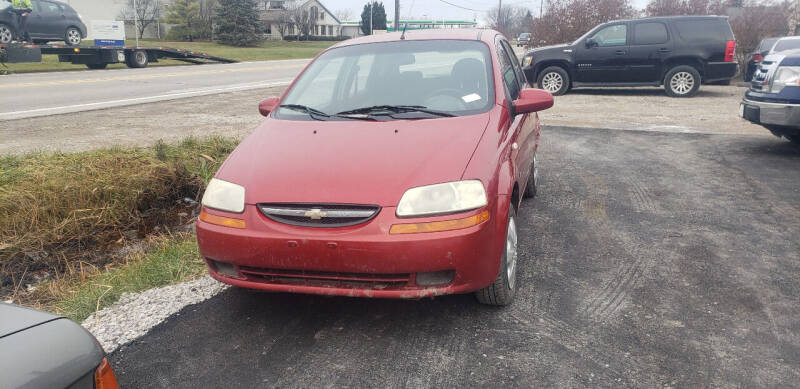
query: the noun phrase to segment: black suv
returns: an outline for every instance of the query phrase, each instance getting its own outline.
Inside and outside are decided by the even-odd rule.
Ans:
[[[528,80],[555,95],[562,95],[574,87],[663,86],[670,97],[690,97],[696,93],[701,83],[729,82],[738,71],[738,65],[734,60],[736,42],[727,17],[711,16],[678,16],[616,21],[597,26],[572,43],[535,49],[526,53],[523,59],[523,66]]]

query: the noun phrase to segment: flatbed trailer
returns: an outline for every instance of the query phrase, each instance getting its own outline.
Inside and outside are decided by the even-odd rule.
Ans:
[[[60,62],[69,62],[73,64],[82,64],[91,69],[104,69],[110,64],[123,63],[132,68],[143,68],[152,62],[157,62],[161,59],[171,59],[195,64],[218,63],[234,63],[239,61],[213,56],[205,53],[166,47],[118,46],[95,46],[37,45],[12,43],[10,44],[0,44],[0,62],[13,63],[28,63],[42,62],[42,55],[58,55]]]

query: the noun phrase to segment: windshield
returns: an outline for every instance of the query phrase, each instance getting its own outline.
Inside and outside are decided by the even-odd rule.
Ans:
[[[491,62],[488,48],[484,43],[477,41],[443,40],[427,40],[423,41],[401,41],[355,45],[332,49],[323,54],[311,64],[283,99],[275,117],[293,120],[325,119],[330,120],[343,119],[332,115],[357,112],[366,115],[371,112],[366,107],[387,106],[413,106],[427,111],[402,112],[402,119],[423,118],[432,118],[469,115],[488,111],[494,100],[493,82],[491,78]],[[390,116],[395,120],[401,117]],[[441,113],[434,116],[431,112]]]
[[[800,39],[782,39],[777,42],[773,49],[773,52],[779,52],[792,49],[796,49],[800,48]]]
[[[521,33],[519,37],[522,38],[528,38],[532,35],[529,33]]]

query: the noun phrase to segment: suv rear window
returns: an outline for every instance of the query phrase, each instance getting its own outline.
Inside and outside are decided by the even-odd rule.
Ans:
[[[684,41],[696,43],[733,40],[733,34],[727,22],[723,19],[699,19],[697,20],[688,20],[676,21],[675,25],[680,36]]]
[[[651,23],[637,23],[634,27],[634,44],[639,45],[647,45],[664,43],[668,41],[668,36],[666,27],[663,23],[653,22]]]

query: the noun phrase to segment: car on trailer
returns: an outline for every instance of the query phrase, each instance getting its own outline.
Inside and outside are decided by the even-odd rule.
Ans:
[[[33,7],[32,11],[28,18],[27,29],[34,43],[45,43],[51,41],[63,41],[70,46],[78,46],[87,35],[87,29],[80,15],[68,4],[60,1],[50,0],[31,0]],[[12,11],[11,3],[6,0],[0,0],[0,43],[11,43],[15,35],[18,35],[18,15]]]

